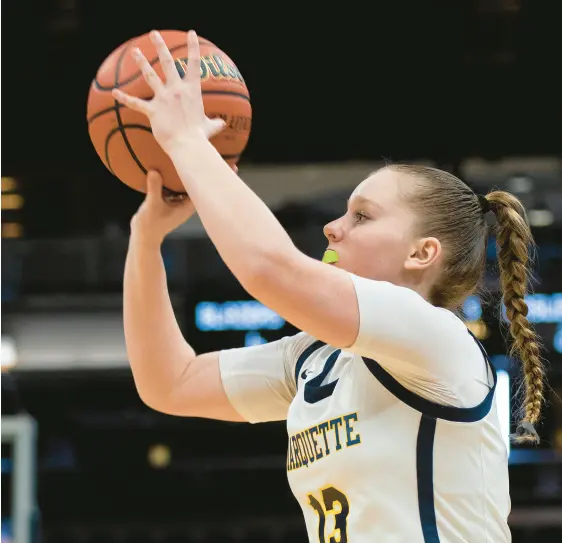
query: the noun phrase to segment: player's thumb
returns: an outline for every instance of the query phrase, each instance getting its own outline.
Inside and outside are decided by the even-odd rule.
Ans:
[[[158,201],[161,200],[162,189],[163,183],[162,177],[159,172],[152,170],[148,172],[146,182],[147,180],[147,200],[154,200]]]

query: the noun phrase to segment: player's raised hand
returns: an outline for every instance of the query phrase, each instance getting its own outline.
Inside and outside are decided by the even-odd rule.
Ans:
[[[195,209],[192,202],[186,194],[176,194],[163,187],[163,181],[161,175],[155,171],[150,171],[147,176],[147,190],[146,197],[131,221],[131,231],[140,234],[142,238],[159,245],[168,234],[185,222],[195,214]]]
[[[201,90],[200,67],[200,54],[198,38],[194,31],[188,32],[188,58],[186,74],[182,79],[176,67],[175,62],[162,37],[157,31],[152,31],[150,37],[156,48],[165,76],[166,82],[162,81],[139,49],[133,49],[133,55],[146,81],[155,93],[151,100],[143,100],[129,95],[117,89],[112,90],[113,97],[127,107],[146,115],[149,119],[154,136],[163,149],[167,152],[179,145],[183,148],[194,137],[210,138],[222,130],[225,124],[222,119],[210,119],[205,115]]]

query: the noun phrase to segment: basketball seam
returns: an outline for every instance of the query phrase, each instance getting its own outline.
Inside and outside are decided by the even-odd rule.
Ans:
[[[122,129],[140,129],[152,133],[151,129],[145,125],[133,124],[123,124],[122,127],[120,126],[113,128],[108,134],[106,138],[105,151],[106,159],[108,163],[110,171],[114,172],[113,171],[110,166],[109,153],[109,144],[110,140],[115,134],[120,133]]]
[[[111,91],[115,88],[127,85],[142,76],[142,72],[140,70],[121,83],[120,84],[117,80],[114,85],[110,87],[101,85],[98,81],[96,76],[94,80],[94,84],[98,90],[105,91]],[[159,62],[159,57],[157,56],[148,62],[152,66],[158,62]],[[181,48],[186,46],[182,45],[178,45],[170,49],[171,54],[172,53]],[[124,55],[125,54],[121,53],[118,62],[122,62]],[[124,48],[124,52],[129,51],[129,46]]]
[[[107,164],[109,169],[114,176],[115,174],[111,166],[109,151],[109,146],[111,138],[114,134],[120,132],[120,128],[116,127],[109,132],[106,137],[104,150]]]
[[[118,125],[119,130],[122,136],[124,142],[131,156],[143,174],[143,175],[147,175],[147,171],[140,160],[137,156],[127,137],[126,132],[124,127],[119,109],[119,102],[115,99],[114,105],[115,109],[115,113]],[[115,86],[117,87],[119,82],[119,78],[120,70],[125,54],[129,48],[127,46],[118,59],[115,70]]]
[[[201,91],[203,95],[225,95],[242,98],[246,101],[250,101],[248,96],[243,94],[232,91],[205,90]],[[118,108],[126,107],[118,103],[116,106],[111,106],[100,111],[94,114],[89,118],[87,119],[87,123],[91,123],[91,122],[105,114],[114,111]]]
[[[132,124],[123,124],[123,129],[135,129],[142,130],[147,132],[152,133],[152,131],[150,127],[144,125],[131,123]],[[109,165],[108,150],[109,140],[117,133],[121,131],[120,127],[114,127],[109,133],[106,139],[106,158]],[[241,152],[236,154],[221,154],[221,157],[225,160],[229,160],[237,158],[241,156]]]
[[[249,96],[235,91],[209,90],[202,90],[202,94],[205,95],[220,95],[237,97],[249,102],[250,100]]]
[[[111,106],[107,108],[101,110],[94,114],[90,117],[87,119],[87,123],[90,124],[95,120],[100,117],[107,113],[113,112],[114,111],[118,108],[126,107],[119,104],[117,105],[119,106]]]

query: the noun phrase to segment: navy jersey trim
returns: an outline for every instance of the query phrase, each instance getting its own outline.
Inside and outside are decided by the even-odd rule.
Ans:
[[[362,357],[365,364],[371,373],[386,389],[400,400],[407,405],[423,414],[435,418],[455,422],[462,422],[466,423],[475,422],[481,420],[488,415],[493,403],[493,399],[497,381],[497,374],[486,353],[480,342],[471,334],[479,346],[487,365],[490,369],[493,377],[493,383],[487,395],[479,405],[469,408],[464,408],[440,405],[421,397],[403,386],[395,379],[375,361],[366,357]]]
[[[418,433],[416,453],[417,487],[419,514],[424,543],[440,543],[437,527],[434,498],[433,474],[434,464],[434,445],[436,426],[436,419],[422,414]]]
[[[333,392],[339,380],[339,378],[324,385],[322,383],[323,381],[334,366],[341,351],[339,349],[330,354],[330,355],[327,359],[322,372],[304,384],[304,400],[308,403],[316,403],[330,396]]]
[[[295,382],[298,390],[299,375],[302,367],[307,359],[317,350],[322,347],[326,345],[323,341],[317,340],[304,350],[302,354],[299,357],[296,363],[295,370]]]
[[[322,384],[324,380],[334,366],[342,349],[336,349],[325,360],[324,367],[321,372],[309,381],[304,383],[304,393],[303,395],[305,402],[311,404],[316,403],[332,395],[338,382],[338,379],[326,384]],[[305,362],[315,351],[327,345],[319,340],[309,346],[298,358],[295,368],[295,381],[298,389],[299,375],[302,379],[306,379],[305,371],[301,376],[301,370]]]

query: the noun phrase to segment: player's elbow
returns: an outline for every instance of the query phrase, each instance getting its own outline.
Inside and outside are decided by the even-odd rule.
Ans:
[[[157,386],[154,380],[140,379],[133,371],[133,377],[135,382],[135,386],[138,396],[143,403],[152,410],[168,414],[170,408],[169,404],[170,392],[163,386]]]
[[[136,385],[136,390],[139,397],[143,404],[153,410],[158,411],[162,411],[164,407],[163,394],[162,394],[150,387]]]
[[[143,404],[152,410],[167,415],[180,415],[169,400],[169,395],[160,394],[136,388],[138,395]]]

